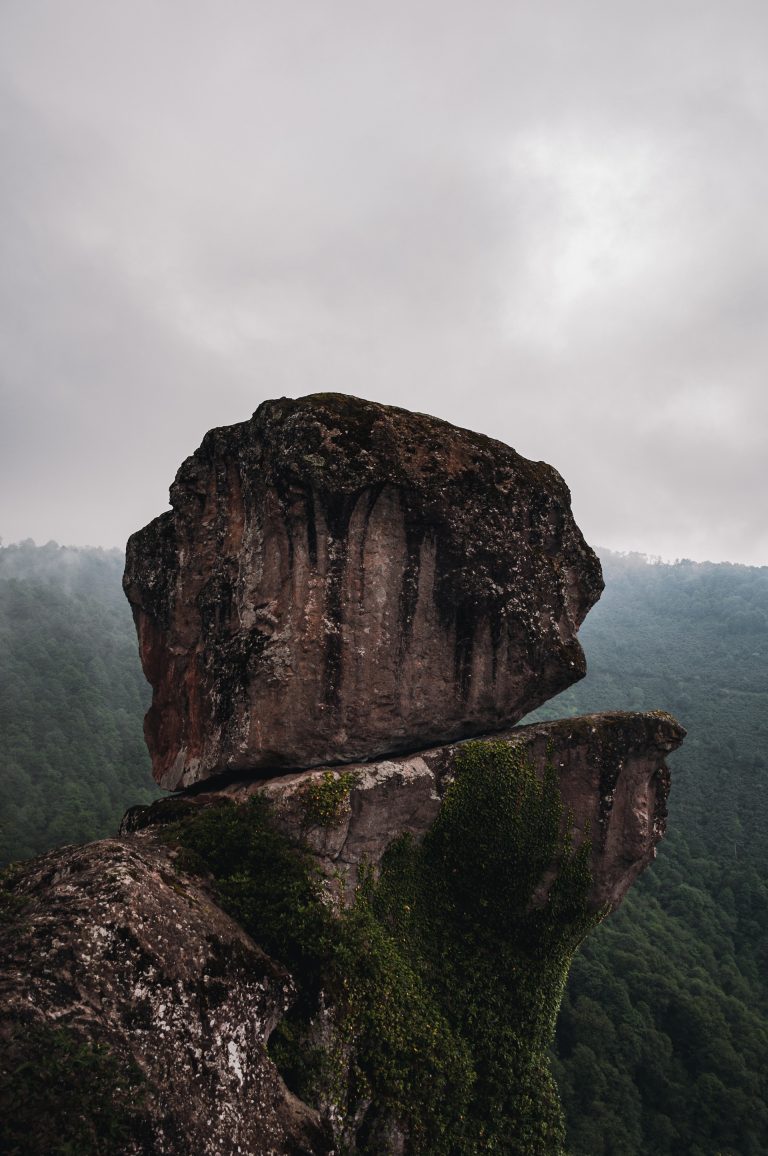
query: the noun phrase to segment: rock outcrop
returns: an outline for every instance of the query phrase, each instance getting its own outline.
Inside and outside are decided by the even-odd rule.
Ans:
[[[121,838],[51,853],[5,881],[14,905],[0,924],[1,991],[0,1036],[13,1052],[38,1025],[63,1025],[77,1043],[102,1046],[122,1065],[124,1083],[133,1076],[133,1114],[120,1153],[223,1156],[240,1152],[273,1156],[323,1156],[339,1149],[393,1154],[408,1150],[401,1125],[390,1119],[374,1146],[358,1143],[369,1103],[343,1119],[326,1094],[322,1114],[289,1092],[266,1049],[269,1036],[297,998],[296,986],[280,961],[271,959],[218,905],[214,890],[178,857],[174,824],[235,803],[244,810],[253,795],[266,797],[276,828],[311,851],[322,873],[329,904],[354,908],[362,870],[377,874],[394,839],[407,834],[419,842],[433,826],[468,744],[457,744],[355,766],[317,769],[261,780],[233,780],[219,790],[172,797],[127,813]],[[548,765],[554,771],[562,804],[561,827],[569,826],[574,850],[589,840],[587,914],[598,918],[615,907],[652,856],[664,830],[669,779],[665,758],[682,740],[684,731],[669,715],[614,712],[515,728],[494,738],[494,745],[520,754],[541,780]],[[313,1013],[307,1051],[326,1043],[335,1023],[333,980],[329,980],[322,1007]],[[533,904],[546,910],[562,863],[557,857],[544,865],[533,892]],[[336,1097],[352,1099],[353,1076],[336,1078]],[[467,832],[466,861],[472,861],[474,832]],[[339,1053],[338,1031],[329,1051]]]
[[[603,588],[599,564],[573,521],[568,488],[551,466],[526,460],[503,444],[432,418],[338,394],[266,402],[244,423],[211,431],[180,469],[171,490],[171,508],[128,541],[125,587],[137,623],[142,661],[154,695],[144,727],[156,778],[164,788],[186,786],[223,772],[358,761],[504,729],[585,674],[585,661],[575,632]]]
[[[84,1114],[102,1107],[89,1103],[89,1088],[79,1089],[84,1047],[98,1060],[102,1048],[115,1068],[115,1087],[129,1091],[124,1110],[127,1134],[116,1133],[114,1147],[96,1145],[86,1131],[68,1151],[110,1152],[117,1156],[137,1156],[144,1153],[213,1156],[246,1153],[280,1156],[318,1156],[330,1149],[316,1113],[291,1095],[266,1054],[265,1041],[296,995],[290,975],[271,959],[217,906],[201,884],[176,871],[170,847],[146,840],[107,840],[49,853],[22,869],[12,869],[0,894],[0,1046],[6,1063],[21,1060],[21,1070],[46,1061],[45,1050],[53,1050],[56,1030],[70,1038],[70,1070],[54,1072],[74,1101],[80,1091]],[[7,1121],[28,1111],[34,1077],[16,1087],[15,1103],[2,1105]],[[43,1155],[65,1137],[53,1136],[49,1150],[27,1136],[17,1150]]]
[[[515,727],[514,722],[586,673],[577,628],[603,588],[599,564],[572,519],[568,489],[552,467],[527,461],[502,444],[430,418],[334,394],[264,403],[248,422],[211,432],[181,468],[171,491],[171,509],[129,540],[125,579],[153,701],[144,726],[157,782],[181,793],[127,813],[119,838],[51,853],[0,878],[0,1146],[47,1156],[56,1127],[67,1150],[139,1156],[334,1156],[473,1156],[486,1151],[563,1156],[563,1123],[547,1055],[572,952],[649,864],[666,826],[667,759],[685,733],[666,713],[614,712]],[[96,1088],[89,1104],[84,1072]]]

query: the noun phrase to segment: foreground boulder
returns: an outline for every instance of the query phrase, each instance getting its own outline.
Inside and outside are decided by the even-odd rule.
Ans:
[[[154,693],[145,728],[156,780],[166,788],[189,785],[225,771],[306,767],[362,760],[503,729],[584,675],[585,661],[575,632],[602,590],[600,566],[572,519],[569,490],[552,467],[527,460],[501,443],[430,417],[340,395],[324,394],[264,403],[247,422],[211,431],[180,469],[171,491],[172,509],[129,539],[124,585],[137,622],[143,666]]]
[[[266,1053],[266,1039],[295,997],[294,983],[212,899],[199,884],[175,870],[172,850],[148,840],[106,840],[53,852],[7,873],[0,894],[0,1149],[43,1156],[47,1152],[109,1153],[115,1156],[262,1153],[266,1156],[319,1156],[329,1150],[317,1115],[288,1091]]]

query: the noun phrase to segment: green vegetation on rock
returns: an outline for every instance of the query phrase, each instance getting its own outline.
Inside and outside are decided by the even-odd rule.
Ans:
[[[424,1156],[469,1156],[493,1152],[524,1156],[562,1152],[563,1123],[547,1054],[571,956],[597,918],[586,911],[589,843],[571,848],[554,771],[550,767],[542,783],[523,759],[502,742],[472,742],[463,747],[439,817],[420,845],[402,837],[387,852],[379,879],[365,877],[350,908],[335,912],[323,899],[322,882],[306,852],[272,829],[266,800],[209,809],[168,831],[185,849],[185,864],[214,874],[221,902],[297,980],[300,996],[294,1009],[274,1035],[270,1049],[289,1083],[308,1101],[332,1109],[342,1141],[371,1156],[382,1150],[382,1137],[397,1126],[409,1136],[409,1151]],[[532,894],[554,858],[560,869],[543,906],[532,906]]]
[[[54,1028],[42,1023],[17,1024],[13,1036],[4,1039],[0,1067],[0,1151],[7,1156],[110,1156],[128,1149],[138,1151],[142,1136],[142,1105],[147,1093],[140,1072],[132,1062],[121,1062],[104,1046],[94,1046],[81,1040],[68,1028]]]
[[[302,795],[305,822],[308,827],[317,826],[325,828],[333,828],[340,824],[347,808],[350,792],[360,778],[359,772],[336,772],[328,770],[324,772],[321,777],[310,782],[303,788]]]

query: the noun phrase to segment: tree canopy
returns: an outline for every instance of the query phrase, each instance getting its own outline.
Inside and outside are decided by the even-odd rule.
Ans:
[[[35,855],[60,844],[95,839],[114,832],[125,809],[131,804],[150,801],[160,793],[152,781],[142,731],[142,718],[150,697],[139,665],[134,627],[121,587],[122,552],[58,547],[54,542],[38,548],[30,541],[0,550],[0,863]]]

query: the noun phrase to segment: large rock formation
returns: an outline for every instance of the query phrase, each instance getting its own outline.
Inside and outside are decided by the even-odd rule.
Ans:
[[[40,1030],[64,1029],[71,1039],[70,1056],[81,1046],[103,1048],[119,1068],[107,1095],[118,1101],[124,1130],[115,1153],[220,1156],[324,1156],[340,1150],[388,1156],[410,1152],[432,1154],[429,1144],[410,1145],[407,1121],[359,1090],[357,1040],[341,1009],[349,997],[328,968],[319,1005],[310,1007],[299,1047],[309,1055],[325,1051],[335,1062],[309,1106],[288,1090],[266,1048],[270,1036],[298,996],[281,960],[271,959],[221,908],[215,891],[175,849],[183,835],[176,825],[229,807],[246,814],[252,796],[266,796],[275,828],[311,850],[322,873],[328,904],[354,912],[362,870],[378,873],[395,838],[407,834],[420,841],[434,825],[467,745],[458,744],[356,766],[317,769],[263,780],[239,779],[216,790],[177,796],[127,813],[123,838],[53,852],[10,875],[0,889],[1,1039],[10,1058],[35,1064],[34,1046],[52,1046]],[[562,804],[561,829],[569,826],[575,851],[588,839],[589,887],[583,897],[585,915],[596,920],[615,907],[652,856],[664,830],[669,777],[664,757],[680,743],[684,731],[669,715],[615,712],[520,727],[496,737],[493,745],[521,755],[540,780],[553,767]],[[533,881],[533,906],[546,913],[563,861],[556,855]],[[557,917],[566,944],[584,934],[577,913]],[[30,1112],[28,1085],[15,1088],[17,1105],[3,1105],[0,1079],[0,1110]],[[467,865],[477,861],[477,832],[468,828],[460,851]],[[531,1034],[526,1008],[503,1001],[510,1021]],[[73,1100],[77,1094],[78,1070],[55,1072]],[[534,945],[534,976],[546,975],[550,960]],[[481,911],[491,897],[481,892],[471,897]],[[515,957],[515,969],[525,966],[531,946]],[[559,988],[546,1006],[548,1024],[559,997]],[[555,1138],[536,1153],[560,1152]],[[499,991],[510,981],[499,962]],[[449,1151],[475,1152],[468,1141]],[[406,1000],[409,993],[395,989],[388,997]],[[37,1156],[47,1150],[37,1142],[28,1149]],[[546,1031],[534,1052],[547,1048]],[[469,1056],[482,1067],[482,1054]]]
[[[152,1156],[235,1156],[473,1156],[486,1151],[563,1156],[563,1126],[547,1057],[569,960],[586,933],[617,904],[652,856],[664,830],[669,777],[665,759],[685,732],[664,712],[599,714],[508,729],[522,716],[586,672],[576,630],[602,588],[599,564],[572,520],[568,489],[550,466],[528,462],[504,445],[429,418],[333,394],[265,403],[249,422],[212,432],[180,470],[171,492],[172,507],[129,542],[125,583],[138,628],[142,661],[155,693],[145,729],[159,783],[194,788],[127,814],[120,838],[52,853],[0,878],[0,1147],[42,1156],[53,1150]]]
[[[19,1147],[3,1147],[10,1135],[0,1127],[0,1149],[44,1156],[48,1151],[96,1152],[124,1156],[163,1153],[227,1156],[238,1152],[279,1156],[318,1156],[328,1150],[317,1114],[290,1094],[265,1052],[266,1040],[296,996],[290,976],[272,960],[212,900],[203,886],[174,870],[174,853],[166,846],[145,840],[109,840],[49,853],[7,877],[0,892],[0,1049],[4,1058],[0,1076],[15,1062],[22,1074],[0,1111],[14,1136],[13,1116],[20,1118]],[[106,1107],[90,1101],[106,1089],[79,1087],[83,1077],[101,1075],[99,1057],[107,1054],[115,1079],[106,1092],[124,1116],[113,1146],[95,1144],[88,1129],[64,1136],[51,1133],[48,1148],[32,1116],[37,1080],[31,1069],[56,1054],[57,1031],[70,1043],[52,1074],[69,1097],[69,1115],[96,1113]],[[53,1117],[59,1090],[51,1087],[39,1106]],[[89,1050],[93,1063],[89,1070],[79,1049]],[[8,1082],[0,1078],[0,1093],[9,1094]],[[71,1148],[53,1146],[70,1140]]]
[[[264,403],[245,423],[211,431],[180,469],[171,491],[172,509],[129,539],[125,586],[136,620],[144,669],[155,696],[144,727],[157,779],[166,788],[188,785],[222,772],[355,761],[503,729],[585,674],[585,662],[575,631],[603,589],[599,565],[572,519],[569,490],[553,468],[526,460],[501,443],[428,417],[340,395],[324,394]]]

